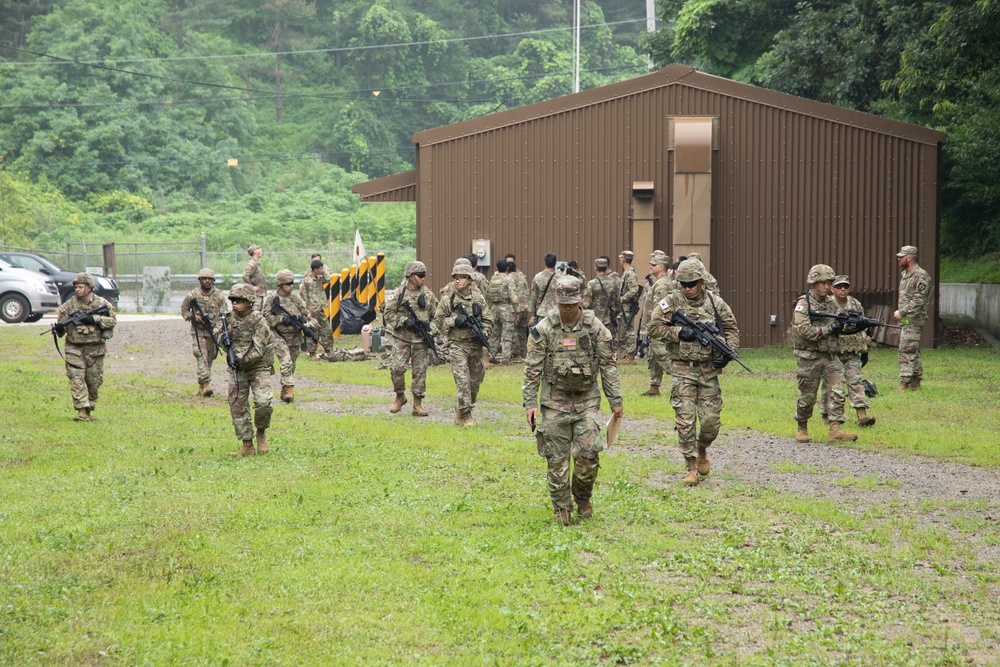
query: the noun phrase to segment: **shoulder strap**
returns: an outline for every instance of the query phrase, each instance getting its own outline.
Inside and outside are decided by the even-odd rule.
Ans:
[[[537,319],[538,308],[544,301],[545,297],[553,279],[556,274],[554,270],[550,276],[548,281],[540,297],[535,310],[534,315]]]

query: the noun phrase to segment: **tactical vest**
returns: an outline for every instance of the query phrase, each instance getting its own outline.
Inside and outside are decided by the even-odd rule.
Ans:
[[[68,326],[66,339],[69,344],[80,345],[98,343],[111,339],[113,335],[113,329],[102,329],[96,323],[91,325],[85,324]],[[89,304],[85,304],[74,295],[70,301],[72,305],[65,311],[68,313],[76,311],[90,311],[107,304],[111,308],[110,304],[102,298],[95,295]]]
[[[802,336],[797,327],[792,325],[791,332],[791,340],[795,349],[806,350],[825,353],[838,353],[836,337],[831,336],[824,336],[817,340],[809,340]],[[803,315],[809,320],[808,310],[831,312],[836,312],[836,301],[831,297],[819,302],[814,302],[808,293],[799,297],[797,304],[804,301],[804,308]],[[832,323],[833,319],[826,319],[810,322],[810,326],[824,327]]]
[[[866,351],[868,347],[866,330],[854,334],[842,335],[838,338],[837,343],[839,352],[846,354],[859,354]],[[842,307],[838,304],[838,312],[846,313],[847,310],[854,310],[863,311],[861,304],[854,296],[848,296],[848,303]]]
[[[503,274],[496,273],[490,281],[487,290],[487,298],[491,304],[502,304],[508,301]]]
[[[264,317],[260,312],[253,311],[244,317],[234,316],[229,320],[233,346],[239,355],[243,355],[250,347],[256,335],[264,342],[268,340],[273,340],[270,335],[270,330]],[[266,367],[273,364],[274,353],[273,344],[266,347],[263,356],[253,362],[253,366]]]
[[[582,324],[579,330],[567,332],[562,329],[560,316],[556,314],[547,318],[553,332],[546,353],[543,373],[546,380],[554,390],[570,393],[578,393],[590,391],[596,382],[598,369],[596,345],[597,341],[591,332],[595,315],[590,311],[585,311],[582,315]]]

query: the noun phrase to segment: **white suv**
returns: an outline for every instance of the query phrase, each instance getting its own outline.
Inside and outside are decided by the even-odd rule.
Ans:
[[[0,259],[0,319],[7,323],[32,322],[39,320],[47,312],[56,310],[60,303],[59,292],[54,280],[46,280],[34,272],[14,267]]]

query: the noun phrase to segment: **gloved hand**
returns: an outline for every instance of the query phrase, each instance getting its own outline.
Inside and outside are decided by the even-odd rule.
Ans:
[[[842,334],[843,328],[843,323],[839,320],[835,320],[829,327],[829,334],[834,336],[838,336]]]
[[[293,320],[288,314],[282,316],[281,323],[286,326],[289,326],[293,325]]]
[[[412,331],[416,331],[416,321],[412,318],[407,318],[404,322],[404,327]]]
[[[868,352],[865,352],[860,355],[861,364],[862,368],[867,364],[869,360],[869,356]]]
[[[713,366],[717,369],[721,369],[725,367],[731,360],[726,357],[719,352],[713,360]]]
[[[67,329],[66,325],[57,322],[53,327],[57,335],[61,336],[65,335]]]
[[[455,326],[458,328],[466,328],[468,321],[464,316],[458,315],[455,319]]]
[[[95,325],[95,320],[93,314],[85,314],[81,319],[81,324],[90,325]]]
[[[690,327],[685,326],[680,328],[679,337],[680,341],[690,342],[694,341],[698,338],[694,329]]]

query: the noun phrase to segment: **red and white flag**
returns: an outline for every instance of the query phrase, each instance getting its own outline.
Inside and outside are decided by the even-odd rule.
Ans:
[[[356,234],[353,253],[353,264],[360,269],[361,263],[362,260],[367,258],[367,253],[360,235],[360,230],[356,230]]]

